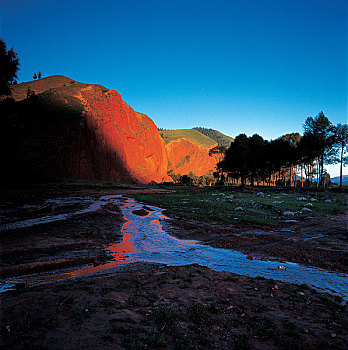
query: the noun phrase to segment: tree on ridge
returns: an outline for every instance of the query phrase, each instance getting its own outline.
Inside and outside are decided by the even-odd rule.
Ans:
[[[17,75],[19,68],[20,64],[18,56],[12,47],[9,51],[5,42],[3,39],[0,39],[0,95],[8,95],[11,93],[10,86],[12,84],[16,81]]]

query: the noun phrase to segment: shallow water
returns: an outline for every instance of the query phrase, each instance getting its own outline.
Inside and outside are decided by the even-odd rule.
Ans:
[[[13,289],[16,283],[24,282],[28,285],[34,285],[51,281],[55,281],[95,273],[101,273],[128,263],[139,262],[159,263],[173,266],[193,264],[194,263],[208,267],[216,271],[227,271],[252,277],[260,276],[298,284],[306,283],[320,290],[337,294],[348,300],[348,275],[339,273],[331,272],[318,268],[302,266],[295,263],[271,261],[249,260],[245,254],[235,251],[211,247],[192,240],[184,240],[178,239],[166,233],[162,226],[162,221],[167,219],[162,213],[162,209],[146,205],[153,211],[148,211],[147,215],[143,216],[135,215],[134,211],[143,209],[143,205],[132,199],[119,196],[105,196],[90,204],[87,208],[73,213],[48,216],[44,218],[32,220],[33,224],[67,219],[73,215],[94,211],[109,203],[117,205],[123,213],[125,221],[122,228],[123,238],[121,242],[110,245],[104,248],[112,255],[112,260],[98,266],[87,266],[74,270],[25,276],[8,279],[1,284],[0,291]],[[28,227],[28,220],[17,222],[15,227]]]

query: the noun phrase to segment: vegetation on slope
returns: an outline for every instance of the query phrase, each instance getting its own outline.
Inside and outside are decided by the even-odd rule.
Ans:
[[[200,127],[194,127],[193,129],[198,131],[203,134],[209,137],[217,142],[219,146],[223,146],[228,148],[234,140],[233,138],[222,133],[216,130],[208,128]]]
[[[192,129],[181,129],[177,130],[159,130],[160,136],[162,137],[166,144],[167,144],[171,141],[180,139],[181,138],[185,138],[194,143],[206,148],[212,148],[216,143],[215,141],[199,132],[199,131]]]

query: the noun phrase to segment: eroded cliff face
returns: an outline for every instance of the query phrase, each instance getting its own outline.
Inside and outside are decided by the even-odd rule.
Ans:
[[[191,172],[198,176],[206,175],[213,172],[218,161],[217,157],[214,155],[210,156],[209,153],[210,148],[206,148],[191,141],[185,138],[181,138],[179,139],[170,141],[166,146],[166,149],[168,157],[168,173],[179,174],[183,175]],[[211,147],[217,146],[217,143]]]
[[[131,181],[141,183],[171,181],[167,173],[167,166],[168,162],[164,142],[160,136],[155,125],[151,119],[145,115],[134,111],[131,107],[124,102],[118,92],[96,85],[82,84],[71,80],[59,86],[50,87],[45,91],[40,80],[40,93],[33,97],[0,107],[5,114],[4,142],[10,152],[4,155],[8,171],[23,177],[26,173],[32,176],[51,176],[120,181]],[[31,82],[31,89],[35,90],[35,82]]]
[[[112,89],[104,92],[98,87],[92,85],[82,90],[75,96],[86,106],[84,116],[89,130],[94,130],[95,137],[97,141],[102,154],[106,154],[109,150],[113,151],[129,176],[133,181],[144,183],[153,181],[158,182],[171,181],[166,172],[167,160],[164,141],[159,135],[157,128],[151,119],[144,114],[135,112],[131,107],[122,100],[120,94]],[[102,177],[107,177],[107,173],[103,173]],[[114,178],[121,178],[115,174]]]

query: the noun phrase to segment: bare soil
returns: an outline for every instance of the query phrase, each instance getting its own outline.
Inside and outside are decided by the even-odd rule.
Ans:
[[[218,273],[199,266],[187,266],[174,268],[153,268],[149,270],[121,272],[103,276],[95,276],[5,293],[2,297],[1,329],[2,333],[1,347],[5,349],[235,349],[346,349],[348,344],[346,329],[348,319],[344,307],[334,298],[307,288],[270,280],[250,278],[222,272]]]

